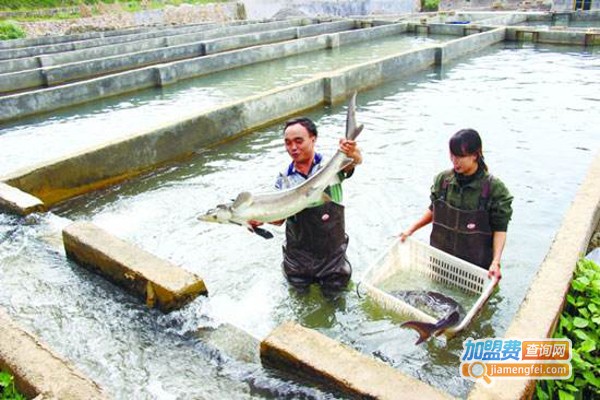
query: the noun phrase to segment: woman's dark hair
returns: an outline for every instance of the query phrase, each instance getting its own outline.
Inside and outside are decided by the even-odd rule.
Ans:
[[[451,154],[460,157],[473,154],[477,155],[478,164],[486,170],[487,170],[487,166],[484,161],[481,138],[477,131],[472,129],[462,129],[455,133],[450,139],[449,146]]]
[[[315,136],[317,136],[317,128],[314,122],[310,119],[306,117],[299,117],[297,118],[291,119],[285,122],[284,131],[290,126],[292,125],[299,124],[306,128],[309,133]]]

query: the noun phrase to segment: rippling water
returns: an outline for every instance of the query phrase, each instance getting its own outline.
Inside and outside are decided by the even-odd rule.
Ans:
[[[66,202],[47,215],[20,220],[0,213],[0,304],[109,391],[116,398],[317,398],[329,395],[273,375],[254,364],[240,362],[215,353],[190,333],[197,326],[213,326],[226,320],[260,339],[285,320],[293,320],[385,361],[411,375],[458,396],[465,396],[470,386],[457,372],[463,339],[502,336],[519,305],[593,157],[600,148],[600,62],[599,53],[564,47],[499,45],[438,70],[429,70],[358,95],[357,119],[366,125],[359,141],[366,161],[344,185],[350,258],[354,269],[353,288],[337,301],[325,301],[317,290],[304,297],[289,291],[280,269],[283,228],[273,227],[275,238],[268,241],[235,226],[203,224],[195,216],[243,190],[271,190],[277,172],[289,163],[283,147],[280,125],[272,126],[145,177]],[[478,321],[454,341],[433,340],[417,348],[415,332],[399,328],[399,322],[353,290],[361,275],[391,242],[392,236],[421,215],[428,203],[428,190],[435,173],[450,166],[447,154],[447,139],[464,126],[475,128],[482,134],[486,159],[492,173],[501,178],[515,195],[513,220],[509,228],[502,283]],[[90,220],[99,226],[205,278],[211,297],[197,300],[183,310],[165,317],[64,259],[57,234],[68,220]],[[341,106],[311,112],[319,127],[318,147],[327,155],[332,154],[345,123],[345,108]],[[427,241],[428,230],[422,230],[415,236]]]

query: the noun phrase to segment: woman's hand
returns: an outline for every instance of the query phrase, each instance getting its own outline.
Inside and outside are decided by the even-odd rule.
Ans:
[[[398,236],[399,237],[401,242],[403,242],[413,233],[409,231],[403,231],[405,232],[401,232]]]
[[[497,261],[492,261],[492,262],[489,269],[488,270],[488,278],[490,278],[495,277],[499,281],[502,277],[500,263]]]

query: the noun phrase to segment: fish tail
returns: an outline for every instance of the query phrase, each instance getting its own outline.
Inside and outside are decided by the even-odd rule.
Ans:
[[[348,108],[346,120],[346,139],[353,140],[360,134],[363,128],[363,125],[357,126],[356,123],[356,100],[357,92],[354,92],[351,97]]]
[[[438,328],[436,324],[428,323],[417,321],[407,321],[400,326],[404,327],[411,328],[417,331],[419,335],[419,338],[415,344],[415,346],[429,339],[434,333]]]
[[[364,127],[364,125],[362,124],[357,127],[351,132],[350,131],[347,138],[351,140],[355,140],[362,131]]]

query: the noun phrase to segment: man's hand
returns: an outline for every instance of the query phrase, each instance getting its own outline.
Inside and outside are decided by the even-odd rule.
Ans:
[[[362,156],[360,151],[355,141],[343,138],[339,140],[339,150],[346,154],[350,159],[351,157],[353,161],[353,165],[357,165],[362,163]]]
[[[250,220],[246,222],[248,223],[248,225],[253,229],[262,225],[264,225],[264,223],[259,221],[254,220]],[[269,222],[269,224],[270,224],[278,226],[282,225],[285,221],[286,220],[280,220],[276,221]]]
[[[263,223],[259,221],[254,220],[250,220],[246,222],[253,228],[259,227],[259,226],[263,225]]]

